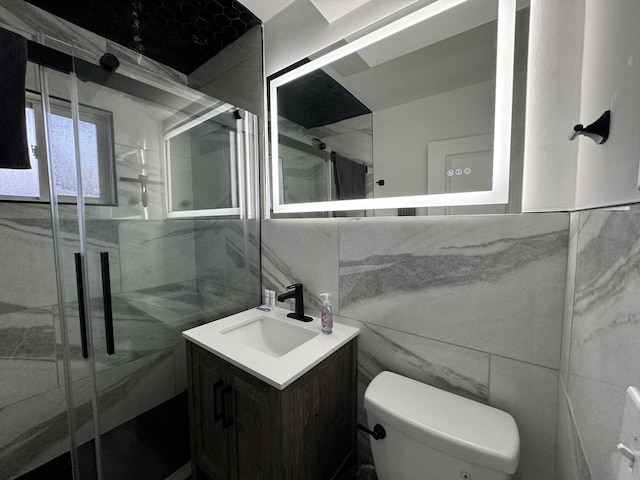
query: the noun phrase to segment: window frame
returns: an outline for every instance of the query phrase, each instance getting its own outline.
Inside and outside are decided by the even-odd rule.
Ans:
[[[80,121],[91,123],[96,126],[98,166],[98,177],[100,189],[100,197],[84,196],[85,205],[100,206],[118,206],[114,132],[112,112],[87,105],[79,104]],[[0,201],[32,203],[51,203],[52,197],[49,188],[49,163],[47,159],[47,154],[42,95],[28,89],[25,94],[26,107],[34,109],[36,145],[28,145],[30,152],[38,161],[38,173],[40,193],[40,197],[10,195],[0,194]],[[56,97],[49,97],[49,103],[52,114],[72,119],[71,101]],[[63,204],[76,204],[79,197],[67,195],[57,195],[57,202]]]

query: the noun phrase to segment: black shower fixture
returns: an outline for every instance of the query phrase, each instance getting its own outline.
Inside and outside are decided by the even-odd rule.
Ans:
[[[189,74],[252,28],[260,24],[260,20],[236,0],[93,0],[89,2],[77,0],[25,0],[30,3],[70,22],[184,73]]]

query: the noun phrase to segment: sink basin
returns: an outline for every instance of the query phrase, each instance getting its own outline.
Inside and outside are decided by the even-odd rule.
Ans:
[[[273,357],[281,357],[315,337],[318,333],[267,317],[261,316],[243,324],[221,331],[223,335],[254,348]]]
[[[288,317],[289,310],[260,306],[187,330],[182,333],[184,338],[272,386],[280,390],[285,388],[357,336],[360,329],[335,322],[332,335],[322,334],[320,318],[312,317],[312,322],[302,322]]]

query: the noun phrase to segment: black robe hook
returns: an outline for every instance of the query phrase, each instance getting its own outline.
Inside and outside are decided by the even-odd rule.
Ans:
[[[584,135],[593,139],[598,144],[604,144],[607,140],[609,135],[611,114],[610,110],[607,110],[593,123],[585,127],[581,123],[574,126],[573,130],[569,136],[569,140],[573,140],[579,135]]]

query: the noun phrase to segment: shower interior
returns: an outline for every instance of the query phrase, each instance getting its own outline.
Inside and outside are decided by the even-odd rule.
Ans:
[[[6,191],[0,204],[0,237],[2,241],[0,309],[0,478],[134,479],[164,479],[189,461],[185,394],[187,378],[183,330],[248,308],[260,302],[259,257],[259,221],[256,217],[255,181],[257,156],[257,121],[256,116],[123,61],[117,73],[122,81],[143,87],[139,94],[76,75],[75,68],[69,74],[29,62],[26,88],[41,118],[33,123],[40,131],[35,134],[31,161],[38,164],[43,192],[14,201]],[[37,41],[77,59],[96,57],[78,47],[39,34]],[[96,187],[88,177],[95,173],[110,180]],[[55,158],[72,163],[72,168],[62,172]],[[92,169],[90,158],[96,156],[107,160]],[[157,101],[148,92],[158,92]],[[109,316],[114,330],[110,335]]]

